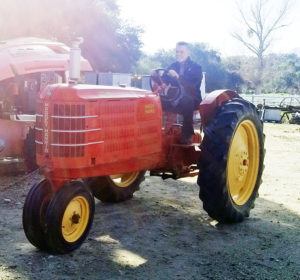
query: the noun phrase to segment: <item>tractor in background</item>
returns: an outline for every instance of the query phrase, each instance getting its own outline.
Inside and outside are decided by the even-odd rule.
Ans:
[[[20,38],[0,42],[0,149],[0,164],[1,172],[8,165],[12,163],[25,162],[28,171],[32,171],[37,168],[35,157],[35,140],[36,102],[39,92],[45,88],[48,84],[63,83],[68,81],[69,71],[70,49],[64,44],[47,40],[35,38]],[[92,71],[92,67],[87,60],[81,58],[80,67],[83,74]]]
[[[203,207],[212,218],[222,223],[233,223],[240,222],[246,218],[253,207],[261,181],[264,157],[264,140],[263,127],[255,106],[242,98],[235,92],[230,90],[218,90],[206,95],[199,108],[201,117],[203,132],[199,131],[194,134],[192,144],[188,145],[178,144],[182,126],[174,122],[174,114],[162,111],[161,100],[169,95],[157,80],[153,82],[153,91],[134,88],[76,84],[76,78],[65,84],[48,85],[39,95],[37,106],[36,135],[36,152],[37,162],[45,178],[33,185],[26,198],[23,210],[23,225],[26,236],[33,245],[42,250],[59,254],[71,252],[80,246],[86,238],[93,222],[95,207],[94,197],[104,202],[118,203],[131,199],[143,180],[147,169],[152,175],[176,179],[191,176],[197,176],[200,189],[199,196],[203,203]]]

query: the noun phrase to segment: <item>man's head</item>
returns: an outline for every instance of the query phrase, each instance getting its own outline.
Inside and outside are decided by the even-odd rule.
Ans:
[[[185,62],[188,57],[189,57],[190,53],[189,47],[188,43],[184,42],[178,42],[176,45],[176,60],[180,63],[181,63]]]

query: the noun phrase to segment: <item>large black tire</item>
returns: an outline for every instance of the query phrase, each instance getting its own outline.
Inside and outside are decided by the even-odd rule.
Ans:
[[[67,183],[58,190],[53,197],[48,206],[45,219],[47,226],[45,232],[45,239],[47,243],[48,250],[53,253],[61,254],[70,252],[81,246],[85,239],[92,225],[94,214],[95,205],[93,196],[91,194],[84,186],[82,182],[78,181],[72,181]]]
[[[31,172],[37,169],[38,167],[36,160],[36,153],[35,134],[35,130],[30,128],[26,138],[24,142],[24,147],[23,152],[25,165],[27,172]]]
[[[23,209],[23,226],[25,234],[28,240],[36,247],[42,250],[47,250],[47,244],[44,237],[45,223],[45,215],[47,207],[50,201],[53,194],[50,182],[46,179],[44,179],[38,183],[34,184],[30,190],[26,198]]]
[[[227,102],[221,106],[212,121],[204,129],[204,139],[200,146],[201,152],[201,156],[198,163],[199,170],[198,183],[200,187],[200,198],[203,202],[203,207],[212,218],[223,223],[230,223],[241,222],[244,218],[249,216],[249,212],[254,206],[254,201],[258,194],[258,190],[261,183],[265,150],[264,149],[264,138],[262,122],[260,120],[255,106],[247,101],[240,98],[236,98]]]
[[[120,174],[100,177],[90,178],[87,182],[92,192],[95,197],[103,202],[122,202],[130,199],[133,197],[133,193],[139,189],[139,185],[144,179],[145,171],[138,171],[124,174]]]

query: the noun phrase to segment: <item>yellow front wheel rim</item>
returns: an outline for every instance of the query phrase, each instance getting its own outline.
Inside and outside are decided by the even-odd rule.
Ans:
[[[111,175],[109,176],[110,178],[114,183],[116,185],[119,187],[125,188],[128,187],[135,181],[139,174],[139,171],[135,172],[131,172],[129,173],[119,174]]]
[[[259,168],[259,140],[257,131],[254,123],[249,120],[242,121],[237,128],[234,135],[230,146],[227,167],[227,183],[231,197],[237,205],[244,205],[248,201],[252,194],[256,183],[257,175]]]
[[[62,223],[62,234],[64,239],[68,242],[75,242],[81,237],[85,230],[89,221],[90,213],[89,203],[85,197],[81,196],[77,196],[71,200],[66,209],[63,216]]]

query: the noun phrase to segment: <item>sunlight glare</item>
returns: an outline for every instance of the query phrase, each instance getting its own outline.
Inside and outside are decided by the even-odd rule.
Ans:
[[[215,228],[217,227],[215,226],[217,226],[219,222],[215,220],[214,220],[210,222],[210,225]]]
[[[133,267],[137,267],[147,262],[147,260],[140,256],[134,253],[124,249],[117,249],[116,251],[115,249],[113,261],[122,265]]]
[[[147,262],[148,261],[139,255],[128,250],[122,248],[120,241],[114,239],[109,235],[103,235],[96,238],[94,239],[97,241],[106,244],[112,244],[107,247],[108,252],[112,255],[112,261],[124,266],[137,267]]]
[[[111,235],[105,235],[95,238],[95,240],[101,242],[101,243],[114,244],[120,244],[120,242],[118,240],[114,239],[111,237],[109,236]]]

